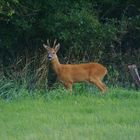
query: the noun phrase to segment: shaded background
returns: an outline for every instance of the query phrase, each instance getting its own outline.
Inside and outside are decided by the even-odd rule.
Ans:
[[[0,3],[0,82],[1,90],[7,90],[9,88],[14,88],[16,84],[18,87],[14,90],[19,90],[20,85],[30,90],[38,88],[41,89],[46,89],[48,83],[50,87],[56,79],[56,75],[52,71],[49,66],[46,56],[46,52],[42,45],[49,38],[53,44],[55,37],[61,45],[58,55],[61,63],[78,63],[94,61],[104,64],[110,72],[106,80],[109,85],[117,85],[125,87],[134,87],[133,82],[127,68],[128,64],[136,64],[139,69],[140,67],[140,4],[139,0],[80,0],[77,2],[73,0],[68,0],[64,1],[58,0],[30,0],[26,1],[20,0],[1,0]],[[6,82],[8,85],[4,86]]]

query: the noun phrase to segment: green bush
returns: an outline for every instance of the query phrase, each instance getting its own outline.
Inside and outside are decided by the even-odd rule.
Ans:
[[[1,29],[0,34],[0,72],[2,68],[5,72],[8,66],[14,65],[16,68],[19,61],[21,66],[17,68],[20,70],[25,67],[27,61],[34,59],[34,63],[30,66],[32,72],[31,75],[33,75],[39,67],[42,67],[42,54],[44,51],[42,46],[42,42],[45,42],[47,38],[51,40],[52,43],[56,37],[61,44],[61,49],[58,54],[61,62],[63,63],[67,62],[72,63],[76,63],[94,61],[102,63],[109,69],[113,69],[111,72],[112,77],[107,81],[111,81],[113,80],[116,84],[115,78],[121,82],[125,81],[129,76],[127,69],[127,65],[134,63],[139,67],[139,57],[138,53],[140,49],[140,32],[139,28],[140,24],[139,4],[137,0],[132,1],[130,0],[122,1],[106,0],[100,1],[82,0],[78,1],[70,0],[63,1],[53,0],[55,1],[47,0],[49,1],[41,0],[30,0],[26,1],[18,0],[1,0],[0,5],[0,25]],[[43,75],[42,69],[37,73],[42,80],[41,82],[39,77],[38,79],[39,83],[43,83],[46,80]],[[116,75],[116,70],[120,74]],[[45,66],[43,63],[43,67]]]

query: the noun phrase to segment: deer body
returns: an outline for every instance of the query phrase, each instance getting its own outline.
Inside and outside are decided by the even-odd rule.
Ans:
[[[72,92],[72,85],[73,83],[87,81],[96,85],[102,92],[106,91],[106,87],[105,84],[102,83],[102,80],[107,73],[107,69],[102,65],[98,63],[92,63],[74,64],[60,64],[60,63],[56,54],[59,48],[57,47],[61,46],[59,44],[54,47],[56,48],[49,48],[48,46],[44,45],[44,46],[48,51],[48,58],[50,54],[51,59],[51,63],[54,70],[57,75],[58,79],[63,83],[66,88],[66,89],[70,89]]]

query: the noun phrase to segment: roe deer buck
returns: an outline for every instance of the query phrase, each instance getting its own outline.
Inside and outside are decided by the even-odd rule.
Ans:
[[[51,62],[53,68],[56,73],[59,80],[63,83],[66,88],[66,89],[70,89],[72,92],[72,84],[76,82],[87,81],[94,84],[103,92],[107,91],[106,90],[106,88],[105,84],[102,83],[102,80],[107,73],[107,68],[98,63],[92,63],[74,64],[60,64],[59,60],[58,59],[57,54],[56,54],[60,47],[60,46],[59,42],[56,46],[56,40],[54,41],[52,49],[50,46],[49,40],[47,40],[47,45],[43,44],[43,45],[47,50],[48,54],[48,58]]]

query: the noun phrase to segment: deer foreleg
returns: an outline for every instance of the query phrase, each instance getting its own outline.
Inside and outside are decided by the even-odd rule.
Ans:
[[[72,83],[70,82],[66,82],[68,83],[64,83],[65,88],[68,90],[70,90],[70,91],[72,95]]]

